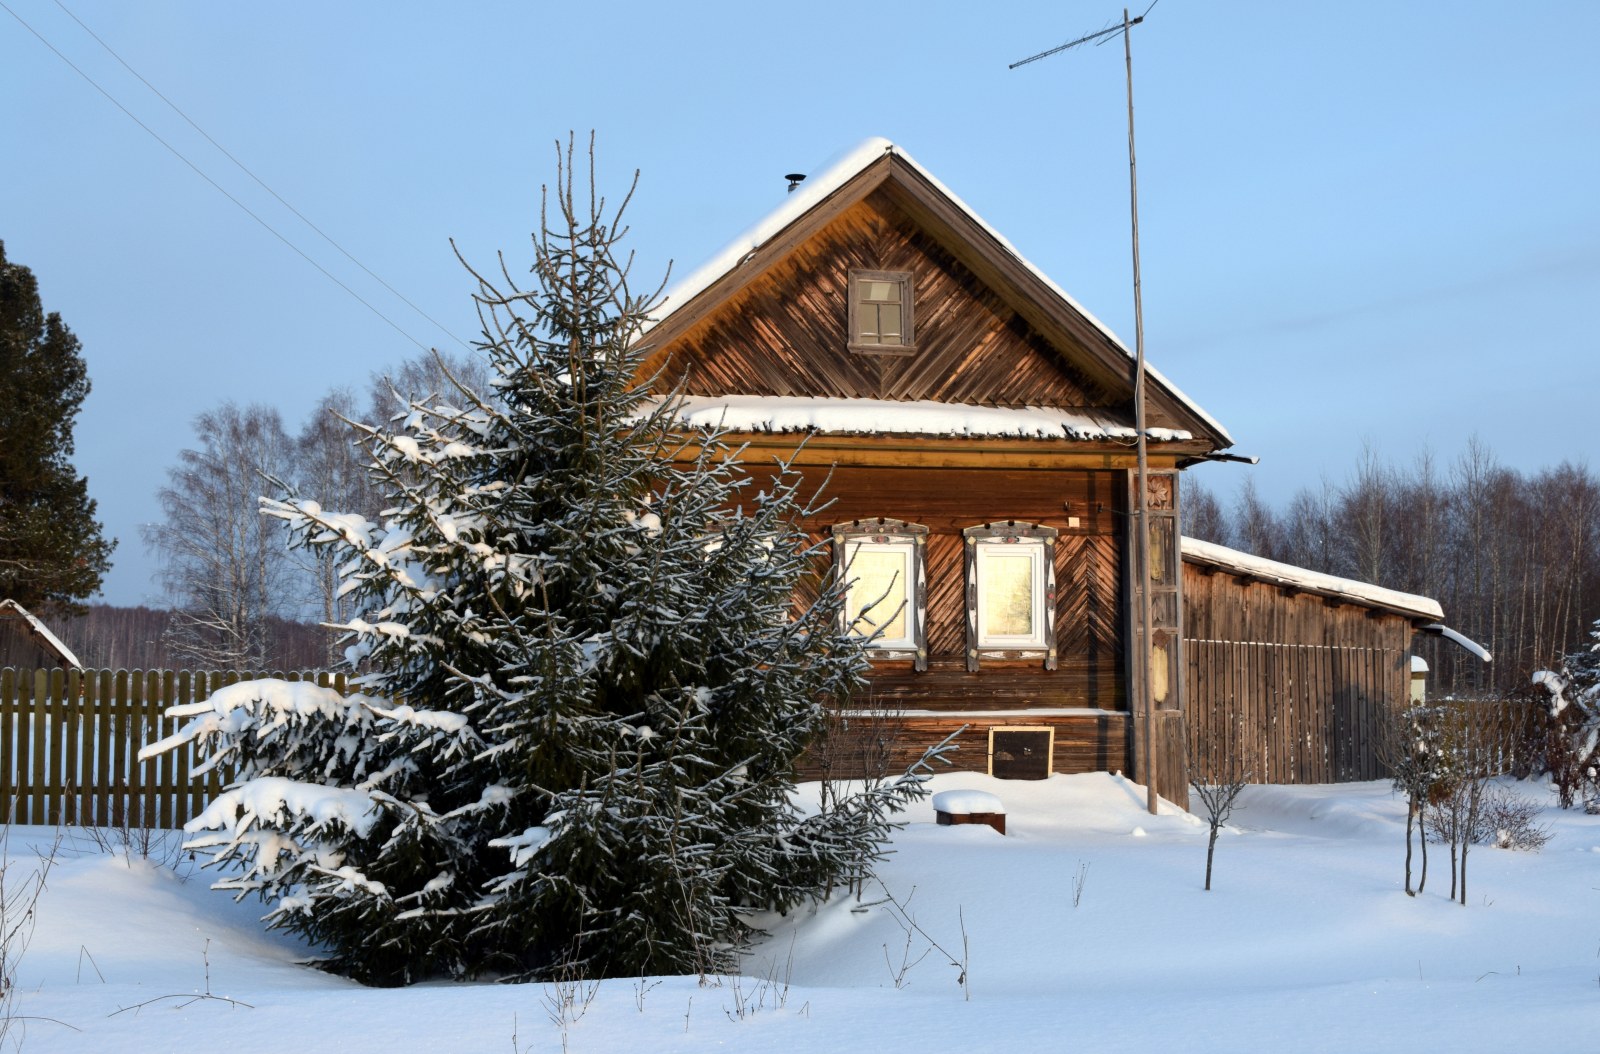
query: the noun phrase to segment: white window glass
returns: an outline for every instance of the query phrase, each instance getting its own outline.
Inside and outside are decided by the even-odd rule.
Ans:
[[[1014,541],[979,542],[976,557],[978,643],[980,647],[1043,647],[1046,643],[1044,544],[1038,539],[1022,539]]]
[[[874,647],[906,649],[915,647],[914,620],[917,615],[908,599],[913,588],[914,542],[907,541],[853,542],[846,546],[848,564],[847,611],[851,632],[864,637],[879,635],[873,642]]]

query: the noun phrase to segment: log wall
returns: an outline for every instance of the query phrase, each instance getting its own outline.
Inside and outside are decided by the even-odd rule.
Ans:
[[[1122,637],[1125,602],[1120,586],[1122,551],[1118,520],[1120,472],[840,467],[834,470],[822,493],[832,504],[807,526],[821,538],[832,524],[882,516],[922,524],[929,529],[926,558],[928,671],[915,672],[910,661],[875,660],[870,677],[869,705],[920,709],[967,710],[1076,707],[1121,711],[1127,707]],[[965,579],[961,530],[981,523],[1013,519],[1057,528],[1056,561],[1058,670],[1045,670],[1042,662],[989,662],[975,673],[965,670]]]

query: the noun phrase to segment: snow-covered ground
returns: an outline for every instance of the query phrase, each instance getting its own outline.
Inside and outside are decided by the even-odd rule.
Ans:
[[[259,906],[210,891],[205,877],[97,851],[81,834],[67,837],[40,901],[32,942],[18,965],[9,1036],[29,1051],[177,1051],[275,1052],[534,1051],[769,1051],[799,1054],[892,1050],[1424,1051],[1591,1050],[1600,1011],[1600,818],[1556,809],[1546,784],[1515,785],[1544,802],[1553,839],[1540,854],[1478,848],[1470,860],[1468,906],[1447,902],[1448,862],[1436,854],[1425,895],[1409,899],[1401,890],[1404,808],[1384,784],[1250,788],[1219,846],[1213,892],[1202,892],[1206,828],[1175,809],[1148,816],[1141,787],[1102,773],[1026,784],[953,773],[937,778],[936,789],[977,788],[998,794],[1008,810],[1006,838],[985,827],[936,827],[930,805],[919,806],[881,871],[884,885],[776,923],[740,978],[614,979],[568,991],[588,1009],[562,1033],[555,986],[437,984],[375,991],[295,964],[306,949],[259,926]],[[55,832],[19,827],[9,835],[8,894]],[[966,955],[968,993],[950,960]]]

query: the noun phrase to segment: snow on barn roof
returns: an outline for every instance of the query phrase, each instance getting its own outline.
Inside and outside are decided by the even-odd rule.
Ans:
[[[1261,580],[1413,616],[1443,620],[1442,606],[1430,598],[1389,589],[1354,580],[1321,573],[1260,557],[1194,538],[1183,537],[1181,541],[1182,558],[1191,562],[1211,565]]]
[[[47,648],[55,652],[67,667],[82,668],[82,664],[75,654],[38,619],[14,599],[0,600],[0,618],[13,617],[22,619],[31,633]]]
[[[716,255],[669,288],[662,297],[660,314],[640,331],[642,336],[750,258],[757,250],[884,155],[892,153],[917,172],[984,231],[1008,254],[1108,339],[1132,362],[1136,354],[1106,325],[1098,319],[1023,255],[968,205],[899,146],[885,138],[873,136],[825,162],[822,170],[788,194],[779,206],[735,238]],[[1210,426],[1226,447],[1234,442],[1228,431],[1147,361],[1146,368],[1149,377]]]
[[[949,436],[1002,436],[1085,440],[1135,437],[1134,427],[1119,415],[1101,410],[1035,407],[1011,408],[943,403],[929,400],[906,401],[844,398],[731,396],[681,396],[677,401],[676,418],[691,427],[749,432],[807,432]],[[1146,437],[1153,441],[1180,441],[1192,438],[1188,431],[1150,427]]]

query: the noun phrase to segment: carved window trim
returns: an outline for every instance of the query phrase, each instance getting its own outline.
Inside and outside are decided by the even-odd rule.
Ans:
[[[903,549],[910,569],[906,593],[907,636],[891,642],[874,641],[868,644],[873,659],[912,660],[915,671],[927,670],[926,607],[926,547],[928,528],[922,525],[882,517],[852,521],[832,526],[835,573],[839,575],[844,587],[844,606],[841,610],[841,629],[851,632],[851,583],[847,577],[853,547],[865,544]]]
[[[912,273],[903,271],[849,270],[848,275],[848,347],[853,351],[876,354],[909,354],[915,352],[914,299],[914,286]],[[902,315],[899,341],[887,342],[880,339],[863,339],[862,335],[866,305],[891,302],[867,300],[867,283],[889,283],[897,286]]]
[[[1057,669],[1055,550],[1059,532],[1054,528],[1016,521],[998,521],[968,528],[963,531],[966,591],[966,664],[969,671],[978,671],[983,660],[1042,660],[1045,670]],[[1003,546],[1026,546],[1034,549],[1040,566],[1034,599],[1034,611],[1040,631],[1035,640],[1019,645],[983,642],[980,630],[980,563],[987,550]]]

